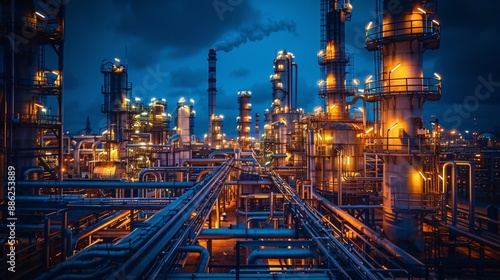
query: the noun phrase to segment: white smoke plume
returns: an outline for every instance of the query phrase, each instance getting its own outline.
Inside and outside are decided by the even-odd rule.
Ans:
[[[249,41],[258,41],[262,40],[266,37],[268,37],[271,33],[281,31],[288,31],[296,35],[298,35],[296,31],[296,26],[295,22],[286,20],[275,21],[269,18],[268,21],[254,24],[250,26],[247,26],[238,32],[231,32],[230,34],[226,34],[225,39],[214,44],[213,48],[227,52],[231,51],[234,48],[236,48],[243,44],[247,43]]]

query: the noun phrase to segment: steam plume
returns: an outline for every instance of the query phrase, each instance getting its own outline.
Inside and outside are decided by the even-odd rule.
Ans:
[[[266,37],[268,37],[271,33],[281,31],[287,31],[291,32],[296,35],[296,26],[295,22],[286,20],[275,21],[269,18],[268,21],[254,24],[250,26],[245,27],[238,33],[234,32],[225,36],[225,40],[220,41],[214,44],[213,48],[227,52],[231,51],[234,48],[236,48],[243,44],[247,43],[249,41],[258,41],[262,40]]]

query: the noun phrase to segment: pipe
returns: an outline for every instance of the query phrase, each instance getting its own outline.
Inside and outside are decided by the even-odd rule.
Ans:
[[[204,239],[222,239],[245,238],[259,239],[262,238],[296,238],[297,234],[295,229],[287,229],[283,228],[277,229],[262,229],[258,228],[240,229],[220,228],[218,229],[202,229],[198,237]]]
[[[110,181],[94,181],[90,180],[88,181],[61,181],[63,182],[55,181],[24,181],[16,182],[16,186],[28,188],[83,188],[114,189],[118,188],[125,189],[137,189],[160,188],[189,188],[193,187],[197,183],[193,182],[139,182],[130,183],[132,182]]]
[[[74,148],[73,154],[74,160],[74,167],[75,173],[78,177],[80,174],[80,149],[82,144],[85,143],[91,143],[95,142],[95,138],[89,138],[85,139],[82,139],[77,142]]]
[[[55,279],[54,275],[59,275],[60,273],[65,271],[65,270],[74,268],[76,269],[81,268],[79,269],[92,268],[96,268],[100,265],[104,264],[107,261],[105,257],[101,259],[88,261],[74,261],[74,260],[61,263],[58,265],[50,269],[41,275],[37,277],[38,280],[53,279]]]
[[[405,251],[371,229],[364,224],[360,221],[339,208],[329,201],[321,196],[316,192],[315,188],[313,188],[312,193],[313,197],[321,201],[326,208],[338,215],[343,219],[350,223],[354,227],[359,230],[364,234],[371,239],[378,245],[382,247],[399,260],[407,264],[414,266],[419,266],[424,267],[425,265],[417,259]]]
[[[223,163],[227,161],[227,159],[210,159],[198,158],[194,159],[190,158],[191,159],[185,159],[181,162],[180,166],[188,166],[185,164],[191,164],[191,166],[194,164],[198,164],[202,165],[209,164]]]
[[[291,249],[279,248],[274,248],[272,249],[257,249],[251,252],[248,257],[248,264],[255,264],[257,259],[283,259],[292,258],[297,259],[314,258],[315,253],[313,249],[309,249],[295,248]]]
[[[102,269],[98,269],[93,273],[89,275],[90,274],[75,274],[75,273],[68,275],[63,275],[59,277],[54,278],[53,280],[69,280],[73,279],[77,280],[90,279],[102,279],[103,276],[113,271],[114,267],[113,266],[109,266],[107,267]]]
[[[93,160],[97,162],[96,151],[97,146],[101,144],[102,143],[102,139],[98,139],[98,140],[94,142],[92,146],[92,149],[93,153],[92,151]]]
[[[456,193],[457,185],[455,176],[456,172],[456,163],[454,162],[447,162],[443,164],[443,178],[447,178],[447,174],[446,169],[447,166],[452,165],[451,183],[452,189],[451,188],[452,203],[451,201],[452,207],[452,226],[456,226],[457,220],[457,195]],[[443,219],[446,225],[447,221],[446,211],[444,208],[443,215]],[[445,188],[444,181],[443,179],[443,188]],[[447,193],[444,189],[442,193]]]
[[[181,146],[182,144],[182,139],[180,135],[178,134],[174,134],[176,135],[171,136],[168,141],[167,144],[167,146],[172,146],[173,142],[180,142]]]
[[[212,171],[213,170],[206,169],[208,170],[205,170],[201,172],[200,173],[197,177],[196,182],[202,181],[201,180],[201,179]]]
[[[146,169],[142,169],[139,174],[138,177],[139,182],[145,182],[144,179],[145,176],[149,174],[153,175],[155,178],[155,182],[159,182],[161,181],[161,177],[159,173],[148,168],[144,168]]]
[[[487,246],[492,248],[498,252],[499,250],[500,252],[500,244],[496,242],[489,240],[477,235],[467,231],[459,229],[456,226],[448,225],[449,230],[457,233],[463,236],[467,237]]]
[[[95,233],[107,227],[114,222],[120,219],[127,217],[129,213],[129,211],[120,211],[107,218],[88,228],[87,228],[81,232],[77,235],[73,236],[71,243],[71,247],[70,245],[71,250],[76,250],[76,246],[80,240],[94,234]]]
[[[233,149],[219,149],[221,150],[217,150],[210,153],[208,157],[209,159],[213,159],[215,155],[225,155],[230,156],[234,154],[235,152],[235,150]]]
[[[206,248],[202,246],[198,245],[193,245],[189,246],[179,246],[176,251],[183,252],[187,252],[192,253],[190,252],[199,253],[200,255],[200,260],[197,267],[196,273],[200,274],[205,272],[208,266],[210,255],[210,254]]]
[[[206,197],[214,189],[206,186],[212,184],[219,184],[222,186],[221,182],[228,174],[230,165],[232,162],[230,159],[229,163],[224,166],[207,181],[205,178],[202,183],[196,187],[186,192],[176,200],[161,210],[144,223],[146,227],[138,228],[122,239],[119,243],[111,245],[103,244],[97,244],[89,247],[76,255],[66,262],[74,262],[97,258],[104,258],[113,262],[122,263],[117,273],[125,273],[130,268],[129,272],[133,275],[142,273],[146,266],[152,260],[148,258],[139,258],[147,253],[156,255],[160,252],[162,247],[156,245],[161,244],[166,244],[168,240],[172,239],[174,234],[180,229],[192,214],[196,207],[203,203]],[[55,273],[45,274],[45,279],[49,278],[53,279]],[[66,268],[58,272],[65,272]]]
[[[44,169],[43,166],[38,166],[36,167],[30,168],[25,171],[24,170],[23,176],[24,180],[28,181],[29,179],[30,181],[29,177],[32,173],[41,172],[43,172]]]

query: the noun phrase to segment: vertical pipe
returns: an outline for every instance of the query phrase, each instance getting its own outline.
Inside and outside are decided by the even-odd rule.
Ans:
[[[59,177],[59,181],[63,181],[63,171],[64,155],[63,151],[64,145],[63,141],[64,131],[63,122],[64,124],[63,109],[63,105],[64,103],[62,90],[59,96],[58,106],[59,114],[60,129],[58,143],[59,141],[59,156],[58,161],[59,171],[58,169]],[[64,57],[64,43],[61,43],[59,46],[59,58],[58,63],[60,88],[63,89],[63,85],[64,79],[63,75]],[[61,38],[63,42],[64,42],[65,22],[65,0],[61,0],[60,3],[60,11],[59,11],[61,19],[60,26],[59,26],[61,34]],[[62,194],[62,187],[61,189],[61,196]]]
[[[66,228],[67,230],[68,226],[68,212],[65,210],[63,210],[62,214],[61,233],[62,238],[61,247],[62,245],[61,254],[61,260],[62,262],[66,261],[67,253],[67,239],[68,237]]]
[[[44,234],[43,247],[43,251],[44,265],[47,270],[50,266],[50,225],[51,227],[50,217],[46,216],[44,218]]]

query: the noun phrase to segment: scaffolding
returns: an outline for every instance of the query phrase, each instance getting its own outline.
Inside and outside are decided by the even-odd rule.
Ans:
[[[63,61],[65,1],[61,1],[50,7],[46,4],[26,1],[2,1],[0,9],[3,13],[0,21],[1,45],[4,63],[0,69],[0,99],[2,103],[0,107],[1,113],[0,122],[2,126],[0,143],[2,179],[5,182],[5,165],[15,166],[18,176],[28,171],[28,179],[34,179],[40,176],[52,180],[61,180],[64,168],[63,131],[62,125],[63,113]],[[44,143],[43,138],[47,134],[53,135],[57,141],[53,141],[50,146]],[[33,167],[43,166],[44,170],[40,172],[29,172]]]

